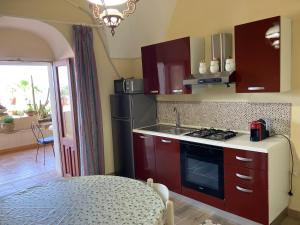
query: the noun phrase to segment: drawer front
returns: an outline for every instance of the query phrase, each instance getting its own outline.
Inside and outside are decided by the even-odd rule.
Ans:
[[[268,177],[266,171],[262,171],[245,168],[225,165],[225,207],[227,211],[260,223],[268,224]]]
[[[225,182],[230,181],[231,184],[234,185],[248,189],[254,192],[260,191],[261,192],[268,193],[268,175],[267,171],[250,169],[248,168],[226,165],[224,166]]]
[[[262,170],[266,170],[267,172],[268,166],[268,154],[249,151],[239,150],[235,149],[225,148],[224,153],[224,163],[226,164],[233,165],[239,167],[244,167],[254,169]]]

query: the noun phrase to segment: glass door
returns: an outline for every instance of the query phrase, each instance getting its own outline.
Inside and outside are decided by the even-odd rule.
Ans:
[[[182,184],[185,186],[206,194],[223,199],[224,197],[224,179],[223,152],[223,148],[199,144],[190,143],[186,142],[181,142],[181,162]]]
[[[63,175],[67,177],[75,176],[79,176],[79,154],[77,142],[76,122],[75,117],[76,109],[74,100],[75,94],[75,87],[73,77],[73,73],[72,66],[70,66],[70,60],[65,60],[54,63],[54,72],[55,92],[57,105],[59,135],[60,145],[61,160]]]

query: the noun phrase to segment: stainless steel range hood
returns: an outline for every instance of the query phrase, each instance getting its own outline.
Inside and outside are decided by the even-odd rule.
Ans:
[[[226,85],[231,83],[234,82],[234,78],[233,73],[235,72],[229,72],[223,71],[225,72],[220,72],[213,74],[200,74],[192,75],[191,74],[190,79],[186,80],[183,81],[183,84],[186,85],[198,85],[217,84],[226,84]]]
[[[234,72],[226,72],[225,67],[226,59],[232,57],[232,34],[228,33],[223,33],[219,34],[213,34],[211,38],[211,53],[212,59],[218,59],[219,63],[219,68],[220,66],[219,72],[213,74],[209,72],[205,74],[192,74],[188,80],[184,80],[183,83],[185,85],[195,85],[218,84],[228,84],[232,82],[234,82]]]

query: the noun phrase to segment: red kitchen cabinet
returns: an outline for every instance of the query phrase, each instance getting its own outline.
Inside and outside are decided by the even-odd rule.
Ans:
[[[154,137],[150,135],[146,135],[137,133],[133,133],[134,156],[135,168],[135,175],[136,179],[142,180],[145,181],[149,178],[151,178],[155,179],[155,141]]]
[[[144,90],[145,94],[160,94],[160,91],[158,77],[157,63],[156,52],[156,45],[151,45],[142,48],[142,64],[143,70]]]
[[[179,141],[174,139],[159,137],[155,138],[156,145],[155,149],[156,167],[156,182],[161,183],[165,185],[172,191],[179,193],[181,193],[181,187],[180,164],[180,148]]]
[[[268,210],[268,182],[267,157],[266,159],[267,154],[251,152],[240,150],[230,149],[226,148],[225,151],[224,167],[225,199],[225,209],[229,212],[266,225],[268,224],[269,215]]]
[[[142,59],[144,83],[145,94],[187,94],[191,93],[191,88],[183,85],[183,80],[188,78],[193,73],[197,73],[199,62],[204,59],[204,42],[200,39],[188,37],[183,38],[148,46],[142,47]]]
[[[234,30],[235,36],[235,49],[236,71],[236,92],[239,93],[266,92],[281,92],[290,90],[291,80],[291,22],[287,19],[279,16],[236,26]]]

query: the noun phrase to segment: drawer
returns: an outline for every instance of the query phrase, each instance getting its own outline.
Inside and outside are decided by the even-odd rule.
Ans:
[[[268,175],[267,171],[261,170],[256,170],[243,167],[238,167],[229,165],[225,165],[224,168],[224,172],[225,182],[229,182],[233,185],[234,185],[248,189],[253,191],[257,191],[257,190],[266,192],[267,194],[268,188]]]
[[[267,172],[262,170],[257,170],[241,167],[225,165],[224,167],[225,179],[225,206],[226,210],[232,213],[249,219],[264,224],[268,224],[268,179]]]
[[[268,171],[268,154],[266,153],[261,153],[249,151],[239,150],[235,149],[225,148],[224,151],[224,163],[226,164],[233,165],[239,167],[244,167],[253,169],[264,170]]]

